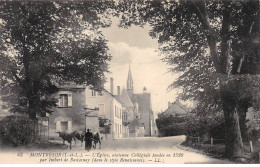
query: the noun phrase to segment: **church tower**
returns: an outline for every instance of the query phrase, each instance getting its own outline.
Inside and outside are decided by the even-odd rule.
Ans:
[[[133,81],[131,72],[130,65],[129,66],[128,76],[127,83],[127,91],[131,96],[133,93]]]

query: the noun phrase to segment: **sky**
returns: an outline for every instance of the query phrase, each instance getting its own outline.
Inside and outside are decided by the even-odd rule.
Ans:
[[[111,27],[102,30],[103,34],[108,41],[109,52],[112,57],[110,64],[109,69],[111,73],[106,73],[107,81],[108,81],[105,85],[105,89],[110,90],[110,77],[113,77],[114,81],[114,95],[117,90],[117,86],[126,88],[127,76],[128,76],[129,64],[131,69],[134,85],[134,93],[142,93],[145,86],[147,88],[147,92],[151,93],[152,103],[152,110],[156,113],[166,110],[168,105],[168,101],[174,102],[177,96],[177,91],[167,91],[168,86],[179,76],[176,74],[168,73],[168,67],[165,62],[162,62],[162,56],[159,56],[158,50],[158,44],[156,39],[152,39],[149,35],[149,30],[152,28],[148,25],[144,26],[144,28],[133,26],[127,29],[119,28],[118,25],[119,21],[117,18],[113,18]]]

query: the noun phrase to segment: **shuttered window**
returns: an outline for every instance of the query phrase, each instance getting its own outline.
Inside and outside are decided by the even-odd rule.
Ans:
[[[56,132],[61,132],[61,123],[62,122],[58,121],[56,123]]]
[[[72,105],[72,94],[60,94],[59,97],[59,107],[71,107]]]

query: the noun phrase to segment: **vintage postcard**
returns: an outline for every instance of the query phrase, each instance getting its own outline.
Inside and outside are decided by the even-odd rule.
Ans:
[[[227,0],[113,0],[35,1],[23,0],[21,1],[0,1],[0,164],[206,164],[260,164],[260,36],[260,0],[231,1]]]

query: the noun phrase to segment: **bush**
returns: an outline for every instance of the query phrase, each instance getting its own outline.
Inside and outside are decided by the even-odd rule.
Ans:
[[[189,119],[188,116],[181,117],[177,116],[170,115],[166,115],[162,113],[160,114],[158,114],[158,118],[156,120],[156,124],[158,129],[161,136],[169,136],[184,135],[186,131],[186,125],[185,125],[188,119]]]
[[[25,116],[20,116],[12,115],[6,117],[2,120],[0,122],[0,143],[2,146],[11,145],[15,147],[19,146],[20,145],[26,145],[34,142],[36,138],[36,134],[35,127],[37,125],[37,121],[34,121]]]
[[[164,136],[174,136],[181,135],[185,135],[185,130],[186,132],[185,125],[187,123],[183,122],[181,123],[173,123],[167,126],[163,129],[164,133],[163,132]]]
[[[208,137],[211,137],[219,139],[224,139],[225,134],[224,121],[223,114],[221,113],[219,113],[217,114],[205,116],[191,115],[189,120],[188,120],[186,124],[186,128],[187,132],[186,132],[188,136],[199,137],[203,137],[207,134]]]

